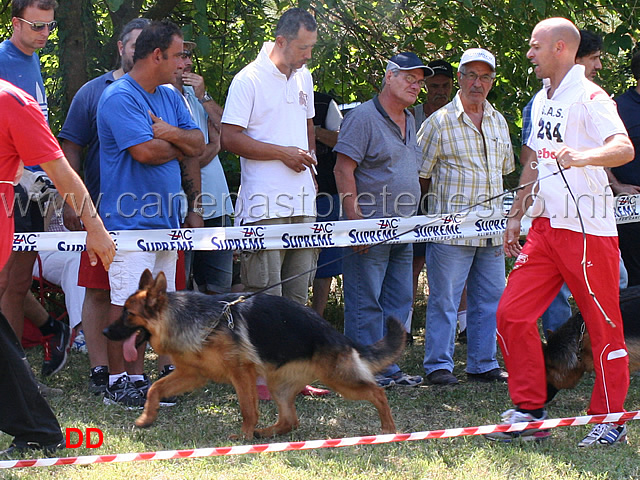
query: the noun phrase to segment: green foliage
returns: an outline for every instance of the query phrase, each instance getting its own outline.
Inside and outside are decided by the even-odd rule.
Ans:
[[[628,66],[635,41],[640,35],[640,6],[632,0],[566,0],[559,2],[544,0],[436,0],[429,2],[418,0],[300,0],[296,2],[291,0],[132,0],[125,2],[121,0],[73,0],[85,6],[82,12],[71,12],[83,16],[84,50],[87,61],[86,72],[77,72],[73,65],[57,64],[61,49],[79,47],[68,44],[63,24],[41,54],[50,102],[52,128],[57,131],[66,112],[73,91],[69,92],[66,80],[70,74],[81,74],[88,80],[116,66],[115,41],[122,25],[136,16],[151,16],[170,11],[170,18],[182,27],[186,38],[197,43],[196,70],[204,76],[209,92],[222,105],[231,80],[238,71],[257,56],[263,42],[273,38],[272,31],[281,13],[292,6],[307,8],[315,15],[319,28],[319,38],[310,67],[318,90],[332,94],[342,103],[367,100],[379,90],[386,60],[397,51],[411,50],[426,60],[444,58],[456,65],[464,49],[480,46],[494,52],[498,62],[498,78],[489,98],[508,120],[516,150],[519,146],[520,110],[539,87],[526,56],[528,35],[538,21],[548,16],[562,16],[572,19],[578,26],[597,31],[604,36],[603,63],[605,67],[597,81],[611,94],[620,94],[630,83]],[[0,15],[2,37],[9,38],[10,14],[6,8]],[[237,171],[237,164],[231,156],[224,165]],[[62,2],[59,10],[72,2]]]

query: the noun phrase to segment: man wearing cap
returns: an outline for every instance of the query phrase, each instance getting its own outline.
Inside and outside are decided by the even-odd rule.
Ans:
[[[547,386],[544,357],[536,321],[566,281],[584,318],[594,358],[595,381],[587,413],[591,415],[622,412],[629,384],[629,357],[626,349],[619,303],[619,255],[615,216],[605,168],[618,166],[633,160],[634,150],[614,103],[602,89],[585,78],[584,66],[574,64],[581,35],[573,23],[563,18],[551,18],[538,23],[531,34],[527,58],[533,63],[536,76],[544,81],[544,85],[534,98],[531,113],[533,128],[527,142],[536,153],[538,188],[532,210],[533,222],[522,250],[516,240],[505,246],[518,255],[497,312],[500,345],[509,375],[509,394],[515,407],[501,414],[505,425],[546,419]],[[596,425],[577,446],[612,445],[626,442],[625,424],[605,423]],[[486,436],[490,439],[508,442],[518,437],[533,440],[548,437],[551,433],[537,429],[527,429],[520,432],[497,432]],[[562,169],[562,175],[553,175]]]
[[[503,192],[502,176],[514,170],[513,153],[507,124],[504,118],[486,99],[495,78],[495,57],[485,49],[473,48],[463,53],[457,75],[460,89],[452,101],[432,115],[424,122],[418,133],[418,141],[422,149],[422,164],[420,175],[428,189],[429,197],[428,214],[439,215],[490,209],[500,213],[503,205],[500,199],[478,204],[481,200],[495,197]],[[468,302],[467,317],[467,379],[481,382],[506,381],[507,375],[498,365],[496,358],[496,325],[495,312],[504,287],[505,271],[501,238],[482,238],[470,240],[463,239],[428,242],[426,252],[427,275],[430,287],[426,320],[424,368],[430,383],[438,385],[449,385],[459,383],[452,371],[458,306],[466,281]]]
[[[407,217],[416,214],[420,193],[418,174],[420,157],[416,139],[414,118],[406,108],[414,103],[426,79],[434,73],[415,54],[408,52],[395,55],[388,62],[380,94],[359,106],[347,115],[342,125],[336,146],[337,159],[334,171],[338,190],[343,200],[343,217],[348,220],[371,218]],[[406,319],[412,306],[412,287],[410,283],[412,263],[412,244],[385,243],[373,246],[354,255],[346,256],[343,261],[345,316],[345,336],[362,345],[370,345],[383,338],[386,318],[391,315],[400,319]],[[394,385],[415,386],[422,383],[422,377],[407,375],[394,363],[375,377],[382,388]]]
[[[409,109],[413,112],[415,118],[416,128],[418,130],[424,121],[433,113],[447,104],[450,100],[453,88],[453,69],[450,63],[441,59],[428,62],[428,66],[435,72],[433,76],[425,79],[425,84],[427,91],[425,103],[416,105],[413,109]]]

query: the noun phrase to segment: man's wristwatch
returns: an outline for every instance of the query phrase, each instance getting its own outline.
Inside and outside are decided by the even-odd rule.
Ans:
[[[209,93],[205,91],[205,92],[202,99],[199,99],[199,101],[201,104],[209,101],[211,101],[214,99],[208,94]]]
[[[190,211],[197,214],[201,217],[205,216],[204,215],[204,208],[202,207],[193,207]]]

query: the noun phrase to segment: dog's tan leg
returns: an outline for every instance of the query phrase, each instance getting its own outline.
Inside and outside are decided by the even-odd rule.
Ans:
[[[143,428],[148,427],[156,420],[158,411],[160,399],[176,395],[201,387],[206,384],[207,379],[199,375],[190,372],[186,373],[184,369],[177,367],[172,373],[153,383],[147,394],[147,398],[143,412],[135,422],[136,426]]]
[[[352,400],[363,400],[371,402],[377,410],[381,421],[381,431],[385,434],[396,433],[396,429],[395,425],[384,389],[374,384],[354,385],[341,382],[339,383],[327,378],[323,381],[328,387],[341,394],[344,398]]]
[[[396,433],[396,429],[394,421],[392,417],[386,394],[383,389],[377,386],[371,386],[369,391],[371,396],[370,402],[375,406],[378,411],[381,422],[381,429],[382,433],[387,434]]]
[[[230,381],[236,392],[243,420],[241,431],[242,435],[245,439],[253,439],[254,435],[254,431],[259,418],[258,399],[256,384],[257,375],[253,366],[241,365],[229,374]],[[232,435],[230,439],[236,439],[238,435]]]
[[[268,427],[261,429],[256,429],[255,434],[256,437],[271,437],[275,435],[283,435],[298,427],[299,423],[295,407],[295,399],[298,394],[306,383],[291,383],[283,384],[268,378],[267,381],[272,398],[276,404],[278,412],[278,419],[276,423]]]

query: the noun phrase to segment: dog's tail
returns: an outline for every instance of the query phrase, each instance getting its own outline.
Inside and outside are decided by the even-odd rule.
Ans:
[[[387,333],[381,340],[372,345],[357,348],[363,360],[367,362],[372,372],[379,372],[394,362],[403,353],[406,343],[406,332],[402,323],[396,318],[389,316],[386,321]]]

